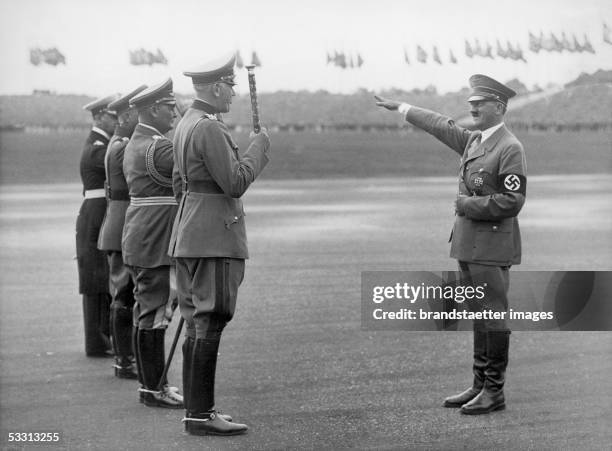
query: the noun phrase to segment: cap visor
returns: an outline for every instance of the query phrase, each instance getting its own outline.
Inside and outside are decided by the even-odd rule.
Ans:
[[[495,100],[491,98],[481,95],[473,95],[468,98],[468,102],[476,101],[489,100]]]

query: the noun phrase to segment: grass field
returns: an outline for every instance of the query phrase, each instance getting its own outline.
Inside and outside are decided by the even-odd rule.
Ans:
[[[235,317],[222,340],[217,387],[217,406],[252,427],[247,435],[233,438],[191,437],[181,431],[182,412],[151,409],[137,403],[136,382],[114,379],[110,361],[84,358],[82,321],[74,255],[74,223],[81,200],[79,184],[0,186],[0,431],[1,449],[22,449],[6,442],[8,431],[60,431],[63,443],[50,449],[91,450],[246,449],[409,449],[606,450],[611,442],[612,392],[612,333],[542,332],[516,332],[512,333],[505,412],[471,418],[440,406],[444,396],[466,387],[470,380],[470,332],[373,332],[360,329],[360,272],[366,270],[454,270],[446,241],[453,218],[451,207],[456,181],[451,177],[361,178],[257,181],[245,197],[251,254]],[[520,270],[612,270],[612,233],[611,174],[531,176],[528,201],[521,215],[524,257]],[[180,385],[181,352],[177,354],[170,373],[170,382]],[[451,160],[447,171],[457,170]],[[175,320],[168,335],[175,333]]]
[[[393,132],[383,133],[332,132],[319,134],[311,132],[287,133],[272,134],[272,159],[261,179],[289,180],[293,179],[428,176],[455,176],[458,164],[458,155],[424,133]],[[62,183],[79,181],[79,159],[87,130],[76,131],[36,133],[0,132],[0,184],[27,183]],[[529,175],[552,174],[612,173],[612,139],[609,133],[581,132],[563,132],[565,133],[528,134],[519,136],[526,150]],[[247,145],[247,135],[236,133],[236,139],[243,151]]]

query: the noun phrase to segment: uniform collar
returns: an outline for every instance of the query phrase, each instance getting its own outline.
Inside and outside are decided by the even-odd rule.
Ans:
[[[502,122],[481,132],[481,143],[482,143],[488,139],[493,133],[499,129],[504,126],[504,122]]]
[[[93,126],[92,129],[92,131],[104,137],[108,140],[110,140],[110,136],[103,130],[95,126]]]
[[[147,124],[144,124],[139,122],[138,125],[139,126],[152,131],[155,132],[156,135],[164,136],[163,133],[162,133],[154,127]]]
[[[118,125],[115,129],[114,134],[115,135],[121,137],[130,137],[133,131],[129,128],[131,127],[123,127]]]
[[[214,107],[207,102],[198,98],[195,98],[191,106],[192,108],[197,109],[209,114],[213,114],[213,115],[218,113]]]

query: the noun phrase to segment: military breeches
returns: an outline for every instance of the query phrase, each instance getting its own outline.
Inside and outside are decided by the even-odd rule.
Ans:
[[[162,266],[154,268],[145,268],[128,266],[134,282],[134,298],[135,302],[134,309],[134,327],[141,329],[165,329],[172,318],[172,314],[176,305],[176,297],[175,270],[173,266]]]
[[[496,312],[508,312],[508,300],[507,295],[509,287],[509,269],[506,267],[490,266],[468,262],[458,261],[462,281],[476,287],[485,286],[485,294],[484,298],[473,303],[468,303],[473,311],[477,311],[490,310]],[[509,330],[505,319],[484,319],[480,320],[474,320],[474,329],[487,330]]]
[[[241,259],[214,257],[214,258],[179,258],[175,259],[177,264],[177,290],[180,309],[186,324],[186,335],[191,338],[202,339],[216,339],[220,337],[224,327],[233,317],[235,310],[238,289],[244,277],[245,261]]]
[[[117,308],[126,308],[132,310],[134,303],[134,286],[130,272],[123,262],[121,251],[109,251],[107,256],[109,267],[109,288],[113,303],[112,307]]]

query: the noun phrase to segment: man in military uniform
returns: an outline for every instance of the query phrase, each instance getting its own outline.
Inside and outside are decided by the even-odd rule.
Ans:
[[[173,278],[174,267],[167,253],[171,230],[177,207],[172,188],[173,153],[172,142],[163,135],[171,129],[176,116],[172,81],[169,77],[164,83],[146,89],[130,99],[130,104],[138,110],[138,123],[124,152],[123,169],[129,190],[130,202],[126,212],[122,241],[123,260],[130,270],[135,285],[134,294],[135,301],[134,312],[136,343],[135,352],[138,371],[142,384],[140,389],[141,399],[148,407],[183,408],[183,398],[161,380],[165,363],[165,332],[173,312],[172,303],[176,299]]]
[[[230,422],[231,418],[215,410],[214,389],[217,357],[222,331],[234,314],[238,288],[243,279],[246,259],[248,255],[243,206],[240,198],[268,163],[269,139],[266,130],[251,136],[252,142],[242,156],[220,114],[229,112],[233,96],[235,55],[231,54],[209,63],[195,70],[184,72],[193,82],[196,98],[176,128],[174,139],[175,168],[174,173],[174,191],[181,204],[173,229],[169,252],[177,261],[177,289],[181,313],[186,323],[186,334],[183,346],[183,379],[186,411],[185,428],[190,434],[236,435],[247,431],[247,425]]]
[[[451,119],[431,111],[377,96],[377,105],[403,114],[408,122],[433,135],[462,156],[459,177],[459,190],[455,205],[456,219],[451,239],[451,257],[457,258],[462,280],[486,288],[486,294],[482,308],[500,312],[508,312],[509,267],[521,261],[521,241],[517,216],[525,201],[526,189],[526,167],[524,151],[520,142],[506,127],[503,122],[508,100],[516,94],[513,90],[489,77],[478,74],[470,78],[471,94],[468,100],[476,131],[470,131],[459,126]],[[473,367],[474,379],[472,387],[459,394],[445,399],[444,406],[461,408],[461,414],[483,414],[506,408],[503,389],[508,361],[509,330],[505,320],[479,320],[474,322],[474,358]]]
[[[108,285],[108,266],[105,254],[97,249],[98,236],[106,209],[106,201],[104,187],[105,180],[104,159],[109,139],[117,123],[116,114],[107,107],[117,96],[110,96],[95,100],[82,108],[91,112],[93,119],[93,126],[87,139],[81,155],[80,168],[84,199],[79,212],[76,225],[76,245],[79,280],[79,291],[82,295],[85,338],[85,351],[87,356],[96,357],[107,357],[112,356],[109,328],[110,295]]]
[[[123,174],[123,162],[124,150],[133,132],[138,121],[137,110],[129,105],[129,99],[144,90],[147,86],[143,85],[110,103],[108,107],[117,113],[119,122],[109,143],[105,157],[106,180],[107,210],[100,232],[98,243],[98,248],[107,253],[109,269],[109,286],[112,299],[110,311],[111,330],[115,359],[115,376],[120,378],[133,379],[138,378],[133,363],[132,331],[134,298],[133,293],[134,286],[128,269],[124,266],[121,248],[121,242],[126,210],[129,204],[129,193],[127,183]]]

